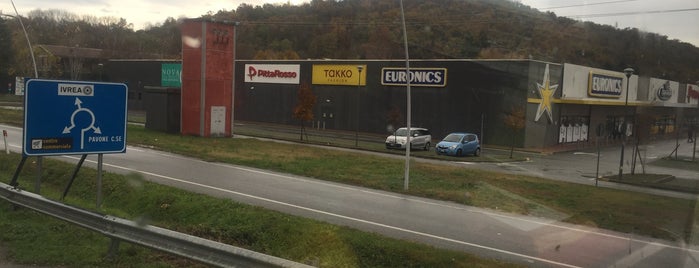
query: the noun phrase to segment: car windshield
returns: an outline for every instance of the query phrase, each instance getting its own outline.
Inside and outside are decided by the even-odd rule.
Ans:
[[[463,136],[463,134],[451,134],[449,135],[443,139],[443,141],[452,142],[460,142]]]
[[[408,132],[406,128],[401,128],[397,130],[394,135],[397,136],[407,136],[407,134]]]

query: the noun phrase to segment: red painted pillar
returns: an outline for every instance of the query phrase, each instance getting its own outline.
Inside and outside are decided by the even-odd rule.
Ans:
[[[206,137],[213,136],[231,136],[231,121],[233,98],[234,34],[235,28],[233,22],[222,22],[204,19],[189,19],[184,22],[181,29],[182,39],[182,71],[181,114],[181,133],[185,135],[193,135]]]

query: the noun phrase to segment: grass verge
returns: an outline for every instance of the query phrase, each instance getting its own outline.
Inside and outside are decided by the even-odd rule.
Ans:
[[[106,173],[104,177],[104,203],[100,212],[124,218],[146,222],[166,228],[292,260],[322,267],[512,267],[516,265],[479,258],[459,252],[438,249],[420,244],[388,238],[373,234],[268,210],[147,182],[135,175],[124,176]],[[104,259],[109,243],[108,238],[67,223],[24,209],[13,209],[8,202],[0,202],[0,242],[14,261],[26,264],[77,267],[191,267],[202,266],[190,261],[133,245],[122,243],[118,259]],[[43,166],[44,173],[41,194],[55,200],[60,194],[71,173],[72,165],[57,160],[45,159]],[[94,209],[96,170],[82,168],[65,202],[74,206]],[[0,157],[0,179],[8,182],[19,160],[19,155],[2,155]],[[33,185],[36,169],[35,163],[27,163],[19,180],[20,185]]]
[[[411,186],[409,191],[403,190],[403,160],[371,155],[295,144],[286,144],[255,139],[204,138],[167,134],[148,130],[139,126],[129,126],[127,139],[130,145],[137,144],[206,160],[249,166],[304,176],[436,199],[451,201],[463,204],[528,215],[539,216],[572,223],[671,240],[683,240],[694,244],[696,224],[695,201],[612,189],[595,187],[518,175],[496,173],[437,164],[411,163]]]
[[[159,133],[147,130],[142,127],[129,126],[128,140],[132,144],[141,144],[154,148],[207,160],[255,167],[377,189],[455,202],[475,206],[522,214],[545,217],[573,223],[630,233],[637,233],[663,239],[676,240],[687,239],[693,231],[695,201],[562,182],[518,175],[514,175],[433,164],[415,162],[411,164],[411,180],[410,191],[403,190],[403,160],[365,154],[292,144],[286,144],[253,139],[203,138]]]

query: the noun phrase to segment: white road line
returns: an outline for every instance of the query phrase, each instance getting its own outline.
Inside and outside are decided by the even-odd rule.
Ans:
[[[335,217],[385,228],[435,239],[492,251],[542,262],[565,267],[580,267],[572,265],[545,259],[531,256],[509,251],[481,245],[420,232],[406,229],[370,221],[360,219],[329,212],[301,206],[261,197],[211,186],[188,181],[153,173],[125,167],[104,163],[104,165],[129,171],[141,173],[147,175],[178,182],[193,185],[198,187],[210,189],[259,200],[271,203],[308,211],[316,213]],[[65,156],[63,157],[74,159],[79,159],[71,156]],[[97,162],[90,160],[85,160],[94,164]],[[272,176],[277,174],[268,173]]]
[[[220,163],[208,162],[201,160],[174,155],[160,154],[162,156],[192,161],[196,161],[207,164],[269,176],[315,184],[332,187],[340,189],[356,191],[389,198],[409,200],[418,203],[440,207],[447,208],[481,214],[489,216],[502,218],[514,221],[518,221],[535,224],[588,234],[617,239],[625,241],[629,240],[640,243],[659,246],[672,249],[681,250],[685,250],[699,254],[699,250],[690,248],[671,245],[650,241],[637,239],[606,233],[604,233],[593,230],[582,229],[554,223],[553,220],[546,221],[529,218],[524,218],[520,216],[513,216],[484,210],[422,200],[413,198],[409,196],[405,196],[383,193],[375,191],[336,184],[315,180],[313,180],[249,168]],[[122,169],[165,178],[171,178],[163,175],[158,175],[144,171],[137,170],[108,164],[104,164]],[[95,161],[85,160],[89,162],[96,163]],[[79,159],[74,157],[66,156],[70,158]],[[219,189],[209,186],[205,186],[215,189]],[[196,185],[196,183],[188,182]],[[219,190],[228,191],[224,189]]]

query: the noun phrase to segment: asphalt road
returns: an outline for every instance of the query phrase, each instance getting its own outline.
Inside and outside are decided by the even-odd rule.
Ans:
[[[563,223],[558,221],[568,216],[553,213],[555,220],[515,215],[444,202],[322,181],[291,175],[226,164],[205,162],[199,160],[142,148],[128,147],[126,154],[104,155],[105,170],[123,174],[135,172],[143,175],[148,180],[193,191],[264,207],[286,213],[320,220],[398,238],[416,241],[444,248],[459,250],[497,259],[539,267],[699,267],[699,248],[671,242]],[[553,161],[548,158],[533,158],[530,162],[507,166],[515,172],[550,173],[556,170],[536,170],[537,162]],[[21,152],[21,128],[0,125],[0,129],[9,130],[8,140],[12,151]],[[565,163],[574,162],[584,163],[576,157],[591,157],[588,155],[571,153]],[[569,170],[559,162],[540,164],[558,166],[558,170]],[[78,157],[72,156],[56,157],[69,161],[77,161]],[[584,178],[588,170],[583,171],[571,171]],[[483,164],[485,168],[502,168],[491,164]],[[87,163],[94,165],[96,157],[90,157]],[[457,165],[476,166],[475,164],[457,163]],[[216,211],[211,212],[212,217],[216,217]]]

